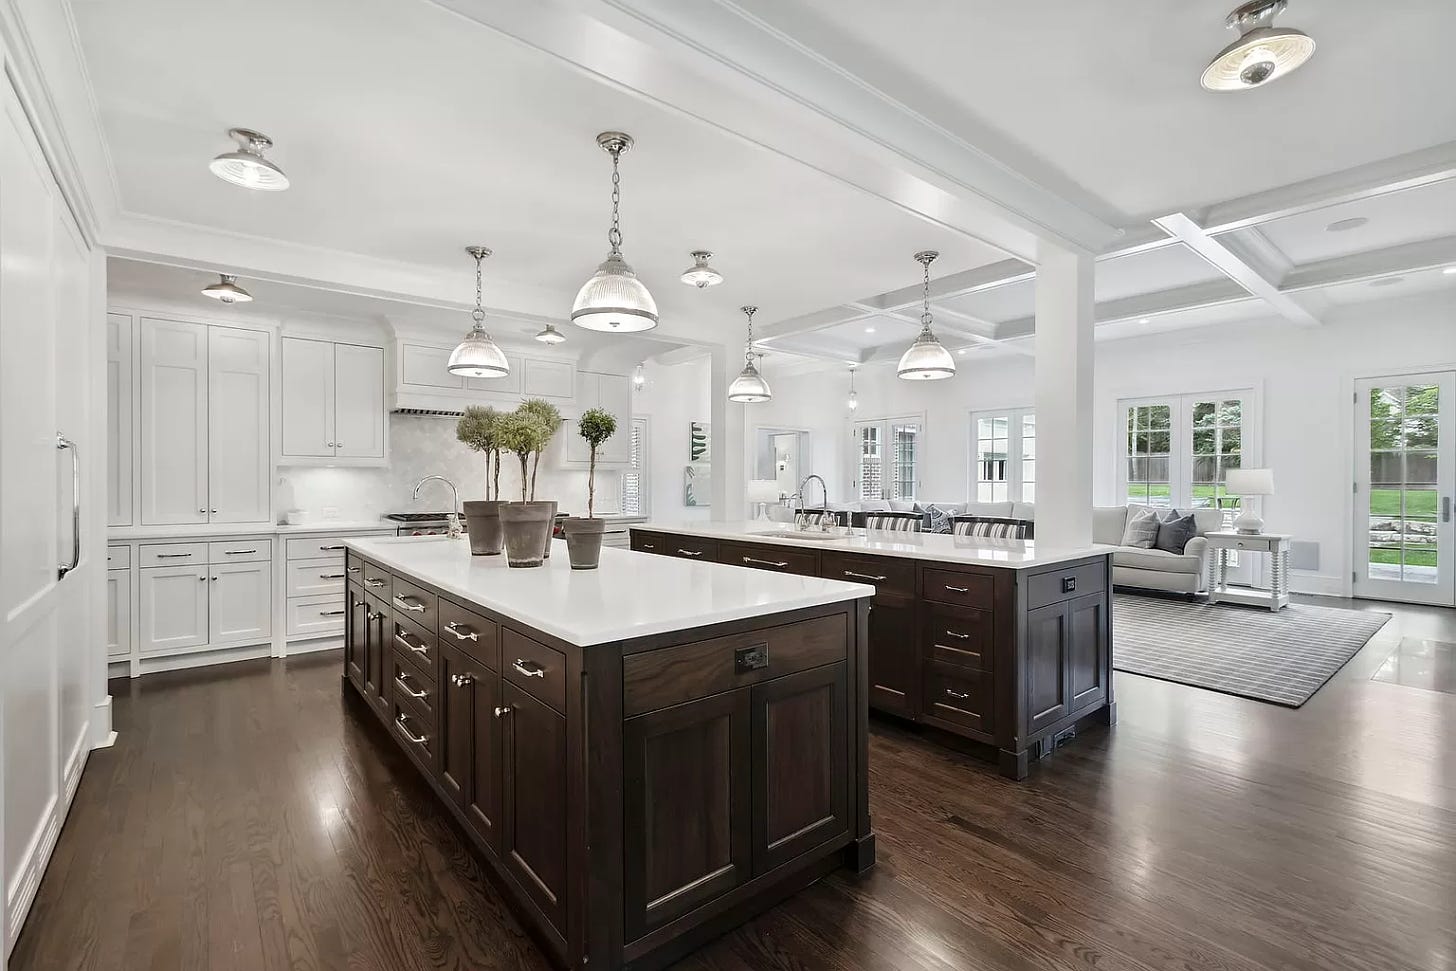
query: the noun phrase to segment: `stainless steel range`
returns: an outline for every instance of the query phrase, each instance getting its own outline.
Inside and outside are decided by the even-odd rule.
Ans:
[[[403,536],[445,535],[448,531],[447,512],[411,512],[386,514],[383,518],[396,523],[396,535]]]

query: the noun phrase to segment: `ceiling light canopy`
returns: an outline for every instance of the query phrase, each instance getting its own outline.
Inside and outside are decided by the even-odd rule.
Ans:
[[[603,132],[596,141],[612,158],[612,222],[608,237],[611,248],[606,260],[600,264],[595,274],[583,285],[576,298],[571,315],[572,322],[586,329],[614,333],[640,332],[654,328],[658,322],[658,311],[654,300],[621,253],[622,235],[620,229],[620,158],[633,144],[632,136],[619,132]]]
[[[709,265],[713,255],[710,251],[698,250],[690,253],[696,264],[682,273],[680,278],[683,283],[702,289],[722,283],[724,278],[720,272]]]
[[[240,144],[236,151],[224,153],[216,157],[208,165],[213,174],[227,182],[247,188],[263,191],[283,191],[290,187],[290,180],[277,165],[265,158],[263,152],[273,146],[271,139],[258,132],[241,128],[229,129],[228,134]]]
[[[729,387],[728,397],[730,401],[745,403],[756,403],[772,400],[772,391],[755,364],[752,331],[752,320],[757,308],[753,306],[745,306],[740,309],[747,316],[748,326],[744,368]]]
[[[1210,62],[1201,77],[1201,86],[1211,91],[1239,91],[1261,86],[1288,74],[1306,62],[1314,53],[1316,42],[1306,34],[1296,29],[1273,27],[1274,20],[1287,7],[1287,0],[1251,0],[1236,8],[1229,16],[1225,26],[1239,31],[1240,37],[1226,47]]]
[[[535,335],[535,340],[550,345],[560,344],[566,341],[566,336],[554,328],[554,323],[548,322],[544,329]]]
[[[447,366],[449,373],[473,377],[493,378],[507,376],[510,370],[509,363],[504,353],[483,328],[484,313],[482,303],[482,260],[491,255],[491,250],[482,246],[469,246],[465,251],[474,258],[476,265],[476,302],[471,314],[473,326],[464,339],[451,354]]]
[[[922,328],[916,340],[901,357],[897,370],[898,377],[907,380],[938,380],[952,377],[956,371],[956,364],[953,357],[934,335],[932,327],[933,320],[930,308],[929,285],[929,266],[939,255],[937,251],[923,251],[915,254],[914,259],[923,265],[923,310],[921,318]]]
[[[250,293],[237,284],[237,276],[221,273],[219,282],[208,285],[201,290],[202,294],[227,304],[250,302],[254,299]]]

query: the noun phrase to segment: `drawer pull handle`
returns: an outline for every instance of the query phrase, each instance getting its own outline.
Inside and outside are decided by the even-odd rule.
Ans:
[[[655,544],[647,544],[645,543],[641,545],[642,550],[650,551],[655,549]]]
[[[347,572],[351,574],[355,574],[359,573],[361,568],[357,567],[347,567]]]
[[[451,674],[451,684],[457,687],[465,687],[474,683],[474,676],[470,674]]]
[[[445,629],[461,641],[468,640],[475,641],[479,640],[478,633],[467,627],[463,627],[457,622],[450,622],[445,625]],[[469,633],[462,633],[462,630],[469,631]]]
[[[345,615],[346,610],[339,609],[341,610],[321,611],[319,612],[319,616],[324,616],[324,617]]]
[[[406,695],[417,700],[421,700],[428,697],[428,692],[423,690],[416,690],[412,688],[406,680],[406,676],[400,675],[395,678],[396,685],[403,690]]]
[[[399,727],[403,735],[411,742],[418,745],[425,745],[429,739],[429,735],[414,735],[409,729],[407,725],[407,717],[402,711],[396,719],[396,723]]]
[[[494,715],[498,718],[510,713],[513,709],[509,706],[498,706],[494,708]]]
[[[244,550],[230,550],[224,551],[224,555],[240,555],[255,554],[259,552],[257,549],[248,549]]]
[[[330,545],[326,546],[321,546],[318,548],[322,551],[330,552],[343,551],[346,547],[343,545]]]
[[[409,650],[418,655],[428,656],[429,651],[427,647],[415,645],[409,641],[403,633],[397,631],[395,635],[395,640],[400,644]]]
[[[961,587],[949,585],[945,585],[944,588],[946,591],[958,593],[969,593],[970,589],[967,587]]]
[[[958,639],[965,640],[970,640],[971,635],[955,631],[947,630],[945,632],[947,636]]]
[[[546,673],[546,668],[536,662],[523,659],[516,659],[513,663],[513,667],[517,672],[526,677],[544,678]]]
[[[872,575],[859,573],[847,570],[843,571],[843,576],[875,582],[883,582],[887,580],[888,576],[878,575]]]
[[[692,557],[699,557],[702,555],[702,551],[694,551],[682,548],[677,549],[677,554]]]
[[[409,612],[421,613],[425,612],[425,604],[417,600],[403,596],[396,596],[393,601],[397,607]]]
[[[366,578],[364,582],[365,586],[373,588],[381,587],[385,585],[385,581],[375,578]]]
[[[178,558],[187,558],[192,556],[194,554],[190,553],[167,553],[155,554],[157,559]]]
[[[758,559],[744,555],[742,558],[745,564],[757,564],[777,568],[785,568],[790,564],[786,561],[770,561]]]
[[[958,700],[967,700],[970,698],[970,694],[956,691],[950,688],[945,689],[947,695]]]
[[[329,580],[338,579],[342,579],[346,577],[346,574],[320,574],[318,578]]]

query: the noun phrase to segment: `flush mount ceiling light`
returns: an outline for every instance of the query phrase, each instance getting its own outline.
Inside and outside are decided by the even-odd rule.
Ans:
[[[846,408],[853,413],[859,406],[857,392],[855,388],[855,379],[856,365],[850,365],[850,388],[846,402]]]
[[[211,284],[202,289],[202,294],[220,301],[225,304],[242,303],[250,302],[254,299],[250,293],[237,284],[237,276],[226,274],[220,274],[220,282]]]
[[[1288,0],[1250,0],[1237,8],[1227,17],[1226,26],[1239,31],[1240,37],[1221,51],[1208,65],[1201,77],[1201,85],[1209,91],[1238,91],[1262,86],[1297,69],[1314,54],[1315,41],[1301,30],[1273,27],[1274,19],[1285,10]]]
[[[552,345],[561,343],[567,340],[565,335],[555,329],[554,323],[548,322],[544,329],[535,335],[535,340],[544,343]]]
[[[730,401],[744,403],[756,403],[772,400],[772,391],[755,364],[752,331],[752,319],[758,308],[751,306],[745,306],[740,309],[747,316],[748,324],[745,358],[745,366],[729,387],[728,397]]]
[[[915,342],[906,351],[900,360],[897,370],[898,377],[907,380],[937,380],[952,377],[956,371],[956,364],[953,357],[933,334],[929,290],[929,266],[939,255],[937,251],[923,251],[915,254],[914,259],[923,265],[923,310],[921,318],[922,329]]]
[[[491,250],[481,246],[466,247],[466,252],[474,258],[476,265],[476,302],[471,314],[473,326],[462,342],[452,352],[446,368],[450,373],[473,377],[493,378],[507,376],[510,370],[509,363],[502,350],[490,337],[483,328],[484,312],[482,304],[482,260],[491,255]]]
[[[654,299],[622,255],[619,211],[620,203],[619,157],[633,146],[632,136],[619,132],[602,132],[597,139],[597,144],[612,157],[612,222],[608,237],[611,248],[607,258],[578,292],[571,315],[572,322],[586,329],[614,333],[640,332],[654,328],[658,322],[658,313]]]
[[[1353,217],[1335,221],[1327,225],[1326,231],[1335,233],[1351,231],[1366,226],[1370,220],[1366,217]]]
[[[721,273],[708,264],[714,255],[709,251],[697,250],[690,254],[695,261],[695,265],[682,273],[680,278],[683,283],[694,286],[701,289],[721,284],[724,278]]]
[[[270,138],[258,132],[241,128],[229,129],[228,135],[240,143],[238,150],[218,155],[208,165],[213,174],[227,182],[247,188],[263,191],[283,191],[290,187],[290,181],[278,166],[264,157],[263,152],[272,147],[273,143]]]

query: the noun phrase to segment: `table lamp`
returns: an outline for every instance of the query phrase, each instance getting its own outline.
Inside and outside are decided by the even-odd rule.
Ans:
[[[1274,487],[1272,469],[1232,469],[1227,471],[1226,484],[1226,491],[1230,494],[1239,496],[1243,500],[1253,496],[1274,495]],[[1251,502],[1241,501],[1240,515],[1234,521],[1234,527],[1239,533],[1255,535],[1260,534],[1263,528],[1263,518],[1254,511]]]
[[[750,504],[755,507],[755,519],[765,519],[767,505],[780,502],[781,494],[778,482],[774,480],[750,480],[747,484],[747,499]]]

